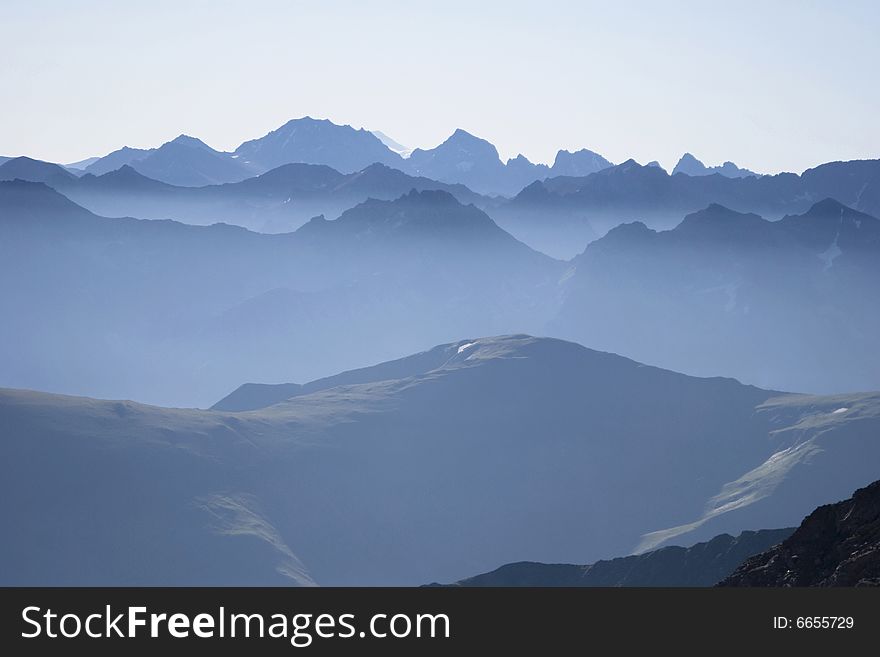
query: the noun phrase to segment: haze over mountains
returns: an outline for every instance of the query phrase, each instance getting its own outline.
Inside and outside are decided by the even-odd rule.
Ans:
[[[493,212],[493,218],[516,237],[555,257],[568,258],[575,256],[580,244],[594,240],[621,223],[640,221],[655,229],[669,229],[677,225],[684,216],[716,203],[740,212],[758,214],[770,220],[805,212],[815,203],[830,197],[849,207],[874,216],[880,216],[880,160],[827,163],[797,175],[788,173],[755,177],[729,178],[722,175],[670,175],[658,167],[641,165],[631,160],[592,175],[578,178],[557,177],[533,183],[522,190],[516,197]]]
[[[465,201],[486,196],[477,203],[503,228],[532,247],[558,258],[570,259],[617,224],[638,220],[655,229],[673,228],[683,217],[714,202],[742,212],[754,212],[770,220],[805,211],[814,203],[828,197],[875,217],[880,213],[880,170],[876,161],[835,162],[802,173],[761,176],[728,162],[719,167],[706,167],[687,152],[669,176],[656,162],[643,166],[631,160],[616,166],[591,150],[559,151],[552,166],[532,163],[522,155],[503,163],[494,145],[459,128],[435,149],[415,149],[405,158],[371,132],[307,117],[293,120],[262,137],[245,142],[230,154],[217,151],[195,138],[182,135],[156,149],[122,148],[88,165],[84,171],[100,176],[128,165],[146,177],[178,187],[196,187],[242,181],[290,164],[326,165],[342,176],[376,169],[375,163],[418,179],[411,188],[440,188],[444,185],[465,185],[456,198]],[[148,198],[102,189],[100,194],[120,197],[117,202],[107,204],[81,192],[75,199],[98,213],[170,218],[198,223],[222,221],[268,232],[294,230],[312,212],[332,218],[366,197],[340,195],[337,203],[310,203],[308,190],[291,185],[292,195],[274,198],[285,189],[270,191],[266,200],[252,196],[230,203],[212,201],[211,194],[201,196],[178,192],[175,200],[155,200],[142,189]],[[45,174],[17,171],[11,166],[0,178],[47,182]],[[389,188],[378,187],[379,198],[390,198]],[[280,208],[290,198],[294,208]],[[56,176],[52,179],[62,185],[67,181]],[[397,194],[409,191],[395,187]],[[273,181],[284,176],[272,174]]]
[[[307,222],[293,234],[263,235],[223,226],[201,227],[151,221],[88,219],[74,225],[65,216],[83,216],[83,209],[47,187],[19,182],[2,183],[0,231],[13,236],[3,245],[12,319],[2,328],[7,362],[1,384],[98,396],[125,396],[156,403],[207,405],[241,381],[304,380],[406,353],[465,334],[488,334],[514,330],[559,336],[698,376],[725,373],[768,388],[824,393],[880,388],[880,362],[871,340],[880,328],[880,311],[871,303],[878,280],[878,220],[829,199],[814,205],[807,213],[772,222],[714,205],[687,217],[675,230],[655,232],[640,223],[620,225],[568,263],[551,259],[516,241],[472,202],[496,216],[500,207],[464,188],[411,177],[378,164],[349,176],[320,165],[288,165],[239,183],[197,188],[176,187],[148,179],[128,167],[102,176],[74,176],[60,167],[19,158],[0,166],[47,180],[69,197],[107,213],[159,218],[174,213],[198,224],[220,217],[256,228],[291,231],[319,210],[326,218]]]
[[[127,164],[149,178],[179,186],[197,186],[239,181],[284,165],[296,163],[326,165],[343,174],[353,173],[378,163],[414,176],[420,176],[451,184],[464,184],[480,194],[512,195],[533,181],[556,175],[586,175],[612,165],[599,155],[585,149],[574,152],[560,150],[552,167],[533,164],[521,155],[504,163],[493,145],[460,129],[434,149],[406,149],[386,135],[306,117],[292,120],[262,137],[244,142],[232,153],[218,152],[197,139],[183,135],[155,149],[122,148],[98,159],[84,168],[85,172],[100,176]]]
[[[62,187],[73,183],[78,179],[75,175],[59,165],[36,160],[25,156],[6,159],[0,166],[0,180],[9,181],[18,179],[33,182],[40,182],[56,187]]]
[[[478,576],[471,584],[551,580],[564,584],[712,584],[777,535],[741,532],[794,525],[808,512],[878,478],[880,395],[880,335],[880,160],[830,163],[796,174],[758,175],[730,163],[710,168],[686,154],[671,175],[656,164],[613,164],[591,150],[559,151],[551,167],[519,156],[503,162],[494,145],[461,129],[432,149],[407,149],[386,135],[306,117],[223,153],[185,134],[154,149],[123,148],[104,157],[63,166],[26,157],[0,158],[0,419],[0,503],[12,540],[0,545],[4,584],[419,584]],[[786,546],[770,566],[790,559]]]
[[[392,200],[412,190],[440,190],[448,192],[461,202],[486,208],[492,205],[492,200],[478,195],[461,185],[452,185],[409,175],[381,164],[373,164],[353,174],[343,174],[325,165],[303,164],[287,164],[255,177],[240,182],[198,187],[174,186],[149,179],[129,165],[97,177],[87,174],[79,178],[60,181],[54,187],[76,202],[98,214],[106,216],[133,216],[146,219],[174,218],[187,223],[205,225],[221,222],[245,227],[263,233],[291,232],[313,217],[320,215],[333,220],[346,210],[370,198]]]
[[[638,222],[616,227],[573,260],[564,303],[550,327],[551,333],[663,366],[700,375],[723,372],[752,383],[784,389],[828,392],[879,388],[880,353],[875,346],[880,310],[872,300],[880,280],[880,221],[827,198],[804,213],[769,222],[753,214],[741,214],[716,204],[690,215],[673,230],[656,232]]]
[[[428,344],[476,331],[493,334],[511,327],[534,332],[557,303],[555,286],[563,265],[514,240],[474,206],[463,206],[443,191],[412,192],[394,201],[371,200],[345,212],[337,221],[314,220],[292,234],[264,235],[225,225],[202,227],[167,221],[99,218],[41,183],[0,182],[0,273],[7,318],[0,327],[3,385],[131,398],[178,405],[208,405],[241,382],[315,377],[424,348]]]

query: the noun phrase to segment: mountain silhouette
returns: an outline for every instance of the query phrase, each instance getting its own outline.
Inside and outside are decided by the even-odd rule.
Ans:
[[[613,166],[610,162],[600,155],[587,149],[582,149],[574,152],[560,150],[557,154],[553,165],[550,170],[550,176],[570,176],[577,177],[586,176]]]
[[[99,158],[94,162],[84,168],[85,172],[98,176],[105,174],[118,169],[123,166],[130,165],[135,162],[143,159],[156,150],[154,149],[141,149],[125,146],[119,149]]]
[[[98,176],[106,174],[125,166],[129,166],[148,178],[178,186],[191,186],[195,187],[243,180],[258,173],[257,168],[246,165],[227,154],[216,151],[200,140],[187,135],[181,135],[155,149],[134,149],[125,147],[99,159],[85,168],[85,172]]]
[[[492,213],[493,219],[519,239],[555,257],[571,258],[590,242],[622,223],[641,221],[653,229],[673,229],[684,216],[716,203],[742,213],[754,213],[771,220],[779,219],[786,215],[804,213],[817,202],[830,197],[856,210],[874,216],[880,215],[880,160],[870,160],[830,163],[806,171],[799,176],[787,173],[772,175],[729,178],[722,175],[669,175],[659,167],[642,166],[631,159],[621,164],[584,177],[551,177],[525,188],[512,200],[500,204]]]
[[[211,148],[199,140],[185,135],[181,135],[150,153],[146,157],[133,161],[130,165],[144,175],[159,181],[180,186],[198,186],[240,181],[252,176],[256,173],[255,169]]]
[[[423,177],[449,184],[462,184],[481,194],[511,196],[535,181],[554,176],[583,176],[611,165],[607,160],[587,149],[572,152],[560,150],[552,167],[533,163],[521,155],[504,163],[491,143],[459,129],[436,148],[409,150],[379,131],[357,130],[348,125],[338,125],[330,121],[305,117],[291,120],[263,136],[243,143],[232,153],[223,153],[212,149],[196,138],[183,135],[157,148],[143,149],[124,147],[100,158],[90,158],[79,163],[86,173],[100,176],[125,166],[130,166],[149,178],[179,186],[200,186],[240,181],[288,164],[311,164],[328,166],[344,174],[355,173],[376,164],[381,164],[415,177]]]
[[[482,207],[491,206],[491,200],[476,194],[462,185],[452,185],[412,176],[380,164],[374,164],[352,174],[343,174],[325,165],[288,164],[240,182],[199,187],[170,186],[147,178],[129,166],[98,177],[87,175],[57,186],[69,198],[103,216],[133,216],[149,219],[172,218],[194,224],[229,223],[268,233],[291,232],[313,217],[320,215],[333,219],[346,210],[370,198],[392,200],[412,190],[434,189],[447,191],[462,203],[474,203]]]
[[[500,158],[497,150],[492,144],[458,128],[453,134],[437,147],[428,150],[414,149],[407,161],[408,167],[420,175],[446,182],[460,182],[481,193],[496,193],[498,182],[504,173],[505,167]]]
[[[713,167],[706,167],[703,163],[690,153],[685,153],[680,159],[672,171],[672,175],[680,173],[690,176],[702,176],[711,175],[716,173],[729,178],[738,178],[759,175],[751,171],[737,167],[733,162],[727,161],[722,165]]]
[[[76,180],[76,176],[57,164],[42,161],[23,156],[10,159],[0,165],[0,181],[8,181],[18,179],[28,181],[44,183],[51,185],[63,185],[72,181]]]
[[[352,173],[375,163],[401,168],[403,161],[401,157],[386,146],[372,133],[363,129],[357,130],[348,125],[337,125],[330,121],[304,117],[288,121],[282,126],[260,138],[244,142],[235,151],[235,156],[243,162],[265,171],[288,163],[324,164],[344,173]]]
[[[880,278],[880,220],[826,198],[801,215],[790,215],[771,223],[752,213],[738,213],[715,203],[686,217],[674,230],[657,232],[638,222],[621,225],[590,245],[572,263],[573,272],[565,281],[565,302],[549,328],[554,334],[670,368],[700,375],[725,372],[747,382],[767,387],[829,393],[834,391],[878,388],[880,366],[871,338],[880,327],[880,313],[865,301]]]
[[[8,282],[3,295],[9,315],[0,327],[0,352],[5,364],[0,384],[101,396],[114,394],[168,404],[209,404],[243,381],[274,381],[292,376],[313,379],[344,369],[401,356],[460,334],[497,332],[511,326],[537,332],[558,305],[557,283],[565,265],[530,249],[500,230],[485,213],[440,191],[409,192],[392,201],[369,200],[349,210],[337,220],[316,219],[293,233],[271,235],[254,233],[231,225],[192,226],[165,220],[110,219],[94,215],[43,184],[19,182],[0,183],[0,239],[3,245],[0,273]],[[113,173],[131,185],[158,186],[130,170]]]
[[[770,530],[745,531],[734,537],[728,534],[721,534],[708,541],[688,547],[670,546],[642,554],[603,560],[588,565],[550,564],[527,562],[508,564],[488,573],[467,578],[447,586],[474,587],[647,587],[712,586],[731,573],[748,558],[778,544],[790,536],[794,528]]]
[[[505,163],[500,159],[496,146],[462,129],[457,129],[449,138],[435,148],[426,150],[414,149],[406,162],[406,166],[415,173],[441,181],[462,183],[479,193],[512,196],[533,182],[552,176],[569,175],[586,175],[610,166],[609,162],[597,154],[585,149],[572,153],[565,151],[558,151],[553,167],[542,164],[534,164],[521,154]]]

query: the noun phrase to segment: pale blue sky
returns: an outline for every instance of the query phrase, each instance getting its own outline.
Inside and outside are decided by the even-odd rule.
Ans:
[[[228,149],[279,126],[289,118],[307,115],[382,131],[408,146],[433,147],[459,126],[496,144],[504,158],[521,152],[534,161],[550,161],[558,148],[588,147],[619,163],[631,156],[644,163],[655,158],[669,168],[686,149],[712,165],[728,159],[758,171],[800,170],[827,160],[880,157],[880,38],[880,2],[860,1],[635,2],[589,1],[424,2],[160,1],[147,2],[4,0],[0,20],[4,64],[0,65],[0,155],[26,154],[63,163],[105,153],[124,145],[150,148],[183,132],[200,137],[215,148]]]

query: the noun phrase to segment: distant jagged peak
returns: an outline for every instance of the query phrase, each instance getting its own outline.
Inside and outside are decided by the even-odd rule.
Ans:
[[[324,164],[313,164],[298,162],[294,162],[281,165],[271,169],[253,178],[253,180],[282,182],[305,178],[318,178],[336,181],[345,178],[345,174],[340,173],[336,169]]]
[[[143,149],[131,147],[126,145],[116,150],[111,153],[128,154],[133,154],[148,153],[151,149]]]
[[[773,231],[773,224],[755,213],[742,213],[716,203],[712,203],[705,208],[696,212],[686,215],[682,222],[671,231],[672,234],[690,239],[705,239],[722,242],[729,245],[735,242],[755,243],[769,239]]]
[[[687,214],[677,229],[689,225],[711,223],[719,224],[724,223],[736,223],[741,226],[745,221],[769,223],[757,214],[753,213],[742,213],[727,207],[718,203],[711,203],[705,208],[693,213]]]
[[[381,142],[383,142],[376,133],[376,131],[370,131],[363,128],[355,128],[349,124],[336,123],[329,119],[323,118],[315,118],[306,114],[306,116],[290,119],[276,129],[269,132],[266,136],[292,133],[301,129],[314,132],[352,132],[368,134]]]
[[[703,162],[698,159],[692,154],[689,152],[685,152],[679,160],[673,172],[674,173],[681,172],[690,175],[689,170],[697,171],[698,172],[706,168]]]
[[[741,168],[730,161],[725,161],[722,165],[713,167],[708,167],[691,153],[687,152],[682,155],[672,172],[672,176],[679,173],[690,176],[702,176],[711,175],[716,173],[729,178],[740,178],[760,175],[747,169]]]
[[[401,196],[397,201],[403,203],[425,203],[447,205],[461,206],[462,204],[451,194],[443,190],[420,190],[413,188],[407,193]]]
[[[77,176],[58,164],[35,159],[25,156],[18,156],[0,164],[0,180],[9,180],[18,179],[36,182],[59,184],[77,180]]]
[[[519,201],[532,201],[546,199],[551,193],[547,188],[543,181],[539,180],[536,180],[523,188],[517,195],[515,198]]]
[[[195,148],[216,152],[215,149],[212,148],[199,139],[186,134],[181,134],[163,145],[173,144],[183,146]]]
[[[611,238],[617,238],[622,236],[649,235],[656,234],[656,231],[650,228],[643,221],[633,221],[620,224],[612,228],[606,235],[604,239]]]
[[[68,172],[60,165],[54,163],[25,156],[19,156],[11,158],[0,165],[6,169],[11,170],[15,168],[39,168],[56,170],[63,173],[67,173],[71,176],[74,176]]]
[[[419,190],[414,188],[394,200],[369,199],[343,212],[336,220],[320,222],[311,221],[294,233],[305,243],[332,247],[337,250],[344,244],[362,251],[367,247],[387,248],[390,242],[399,239],[429,239],[433,245],[452,243],[463,249],[477,248],[489,244],[511,249],[510,253],[522,254],[527,252],[540,257],[497,226],[487,214],[472,204],[464,205],[447,191],[427,189]]]
[[[799,215],[787,215],[782,219],[782,223],[803,223],[807,221],[818,223],[839,225],[844,221],[860,226],[864,222],[874,225],[880,223],[880,219],[852,208],[831,197],[827,197],[816,202],[805,212]]]
[[[534,164],[527,157],[520,153],[516,157],[508,159],[506,163],[507,166],[523,164],[525,165],[534,166]]]
[[[844,212],[850,208],[831,197],[827,197],[813,204],[806,214],[817,213],[824,213]]]
[[[135,148],[128,146],[124,146],[111,152],[85,167],[86,172],[99,176],[115,170],[125,164],[129,164],[144,159],[157,150],[155,149],[145,149]]]
[[[496,147],[490,142],[474,135],[461,128],[457,128],[436,150],[453,147],[470,152],[481,152],[487,155],[491,155],[496,160],[501,161]]]
[[[560,158],[577,157],[595,157],[605,159],[597,153],[587,148],[582,148],[576,150],[570,151],[566,149],[561,149],[557,152],[556,160],[557,162]]]
[[[615,251],[619,248],[627,249],[650,243],[658,233],[641,221],[634,221],[620,224],[612,228],[601,238],[588,244],[584,253],[611,249]]]
[[[153,179],[143,174],[129,164],[124,164],[118,168],[99,175],[88,173],[84,174],[79,180],[86,184],[102,184],[117,185],[120,187],[154,189],[163,188],[167,189],[175,186]]]
[[[130,164],[124,164],[119,168],[96,177],[109,179],[112,178],[147,178],[140,173]]]
[[[95,217],[93,214],[43,182],[35,182],[18,179],[8,181],[0,181],[0,215],[4,220],[41,219],[57,222],[79,217]]]
[[[634,169],[640,169],[645,167],[632,158],[629,158],[622,163],[616,166],[615,168],[620,171],[624,171]]]
[[[631,157],[620,164],[609,167],[601,170],[597,173],[605,175],[632,174],[645,174],[652,177],[659,177],[665,175],[665,171],[661,168],[641,164]]]
[[[24,197],[31,196],[35,198],[39,196],[65,198],[65,197],[44,183],[40,182],[29,181],[21,179],[15,179],[13,180],[0,180],[0,193],[4,198],[11,197]],[[68,200],[69,204],[74,202]]]
[[[330,226],[332,230],[340,229],[344,226],[355,227],[370,225],[383,225],[398,228],[415,221],[419,222],[424,218],[432,221],[441,216],[448,224],[454,224],[462,211],[474,211],[484,216],[482,212],[471,206],[464,206],[448,192],[440,190],[418,190],[414,188],[394,200],[385,200],[370,198],[344,212],[338,219],[331,221],[315,222],[318,224]],[[312,230],[307,223],[301,230]]]
[[[329,126],[343,128],[349,128],[355,130],[350,124],[338,123],[326,118],[316,118],[309,115],[304,115],[303,117],[297,118],[293,118],[287,121],[283,126],[304,125]]]
[[[582,177],[613,166],[611,162],[597,153],[585,148],[574,151],[558,150],[550,172],[555,176],[565,176]]]
[[[300,162],[329,165],[342,173],[350,173],[361,170],[370,163],[379,162],[395,165],[402,162],[400,155],[389,148],[371,131],[334,123],[328,119],[317,119],[307,116],[289,120],[281,126],[259,137],[243,142],[233,153],[244,162],[267,170],[292,162]]]
[[[849,207],[832,198],[826,198],[815,203],[805,213],[798,215],[787,215],[778,222],[779,226],[806,246],[814,250],[826,265],[826,269],[830,269],[835,258],[843,252],[859,251],[875,253],[880,244],[880,220],[872,216]]]
[[[446,141],[456,141],[466,140],[486,141],[461,128],[456,128],[454,131]]]

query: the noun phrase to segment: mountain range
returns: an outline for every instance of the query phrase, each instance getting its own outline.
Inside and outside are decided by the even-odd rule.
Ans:
[[[673,230],[657,232],[638,222],[618,226],[574,259],[565,280],[563,305],[547,329],[553,334],[662,366],[699,375],[722,372],[759,386],[825,392],[880,388],[880,356],[875,343],[880,324],[880,309],[869,300],[880,283],[880,221],[827,198],[803,213],[772,222],[714,204],[688,216]]]
[[[288,232],[319,213],[331,218],[369,197],[390,199],[411,189],[445,189],[464,202],[473,202],[489,213],[501,227],[534,248],[556,258],[571,259],[589,243],[621,223],[640,221],[655,229],[670,229],[684,216],[714,203],[772,220],[807,211],[812,204],[829,197],[872,216],[880,215],[880,166],[876,160],[826,163],[800,174],[758,175],[729,163],[719,167],[706,167],[687,152],[669,176],[655,161],[644,166],[630,160],[616,166],[590,150],[559,151],[552,166],[534,164],[521,155],[503,162],[493,144],[460,129],[435,148],[409,151],[381,133],[388,145],[374,133],[306,117],[292,120],[261,138],[247,141],[230,153],[216,151],[197,139],[183,135],[155,149],[122,148],[85,166],[85,171],[99,178],[127,166],[155,181],[193,189],[181,191],[139,183],[136,192],[115,190],[113,186],[130,173],[79,187],[57,169],[52,173],[21,165],[21,157],[0,165],[0,179],[45,182],[99,214],[173,219],[202,224],[221,221],[267,232]],[[355,174],[380,171],[386,180],[361,183],[358,190],[334,189]],[[267,190],[263,181],[224,191],[212,188],[264,175],[273,182]],[[289,164],[322,165],[333,170],[310,174]],[[300,188],[300,177],[313,177],[321,189]],[[81,169],[67,168],[64,172],[82,175]],[[202,193],[191,193],[205,185],[213,189]]]
[[[558,303],[556,283],[564,265],[526,247],[501,230],[479,208],[462,205],[444,191],[410,192],[393,201],[370,200],[344,212],[335,222],[316,218],[292,234],[266,235],[223,224],[196,227],[175,222],[98,217],[42,183],[0,182],[0,285],[7,313],[0,329],[1,385],[105,396],[118,395],[166,404],[205,405],[244,380],[272,381],[292,376],[314,378],[350,367],[395,357],[459,335],[510,330],[537,331]]]
[[[142,150],[125,147],[95,161],[83,170],[87,173],[98,175],[108,173],[126,165],[135,169],[143,175],[158,181],[180,186],[199,186],[240,181],[258,174],[261,170],[225,153],[218,152],[196,138],[185,135],[181,135],[155,149]]]
[[[870,302],[879,279],[880,221],[829,199],[815,204],[807,212],[773,221],[713,204],[687,217],[675,229],[657,232],[640,223],[623,224],[567,263],[548,258],[510,237],[479,206],[486,200],[460,188],[410,190],[442,186],[377,165],[347,176],[317,165],[289,165],[241,183],[184,189],[153,181],[128,168],[102,176],[74,176],[57,166],[39,166],[69,196],[111,214],[162,216],[169,207],[187,208],[190,221],[205,221],[222,212],[231,221],[295,228],[314,210],[323,209],[331,217],[348,203],[361,202],[334,219],[314,218],[292,233],[265,235],[222,226],[187,226],[169,221],[106,220],[88,213],[75,230],[67,215],[82,217],[85,210],[42,184],[0,183],[0,230],[7,238],[4,264],[11,317],[1,330],[7,364],[1,384],[96,396],[119,394],[156,403],[205,405],[242,380],[273,382],[291,378],[287,363],[296,363],[296,379],[305,380],[401,355],[456,336],[517,331],[558,336],[695,376],[725,374],[767,388],[822,393],[878,389],[880,364],[872,339],[880,328],[878,309]],[[31,165],[34,161],[11,160],[0,167]],[[76,338],[77,349],[66,349],[64,341]],[[353,345],[352,331],[363,338]]]
[[[471,587],[651,587],[712,586],[728,576],[747,559],[778,544],[790,536],[794,528],[771,530],[744,531],[735,537],[728,534],[722,534],[707,541],[689,547],[669,546],[642,554],[616,558],[585,565],[522,562],[505,565],[491,572],[463,579],[447,586]]]
[[[870,160],[827,163],[798,175],[785,174],[731,178],[720,175],[670,175],[658,167],[641,165],[631,160],[585,177],[556,177],[533,183],[493,211],[492,216],[505,230],[534,247],[555,257],[570,258],[582,249],[580,245],[593,241],[621,223],[640,221],[653,229],[669,229],[677,225],[683,216],[700,210],[714,203],[744,213],[755,213],[772,220],[807,211],[813,204],[830,197],[851,208],[875,216],[880,216],[880,160]]]
[[[124,147],[98,159],[84,168],[84,172],[99,176],[114,171],[127,164],[149,178],[178,186],[197,186],[240,181],[286,164],[303,163],[329,166],[342,173],[353,173],[376,163],[402,168],[402,158],[387,147],[372,133],[334,124],[330,121],[305,118],[290,121],[260,138],[244,142],[232,153],[216,151],[197,139],[183,135],[154,149],[144,149]]]
[[[77,177],[62,166],[33,159],[25,156],[5,159],[0,165],[0,181],[11,181],[17,179],[32,182],[44,183],[50,186],[62,188],[76,181]]]
[[[464,203],[475,203],[511,234],[536,249],[557,258],[570,259],[613,227],[637,220],[657,230],[676,226],[684,216],[714,203],[742,212],[758,214],[772,220],[806,211],[815,203],[828,197],[872,216],[880,215],[880,165],[874,160],[828,163],[802,173],[728,178],[722,175],[668,175],[662,168],[630,161],[586,175],[571,175],[606,166],[589,150],[571,154],[560,150],[553,167],[533,165],[521,156],[502,164],[493,145],[459,130],[441,146],[398,161],[394,167],[372,165],[348,175],[326,166],[284,165],[260,175],[248,170],[216,172],[210,176],[196,175],[205,189],[190,186],[191,180],[170,187],[135,178],[128,166],[149,177],[172,181],[178,175],[166,176],[146,164],[169,159],[156,151],[143,160],[124,165],[114,159],[112,175],[81,175],[80,183],[68,168],[18,157],[0,165],[0,180],[20,179],[46,183],[99,214],[173,219],[200,224],[227,222],[263,232],[289,232],[319,213],[330,219],[369,197],[389,200],[412,189],[444,189]],[[485,186],[481,178],[506,175],[515,189],[526,185],[513,199],[493,198],[471,191]],[[209,159],[227,156],[193,144],[196,140],[181,137],[158,150],[193,153]],[[208,185],[208,180],[241,180],[240,186]],[[102,162],[95,162],[89,169],[101,171]]]
[[[198,187],[174,186],[147,178],[129,165],[100,176],[87,175],[58,181],[52,186],[77,203],[103,216],[133,216],[144,219],[174,219],[195,225],[207,225],[220,222],[241,226],[263,233],[291,232],[319,214],[331,220],[367,199],[392,200],[413,190],[443,190],[465,204],[473,203],[484,209],[492,207],[492,200],[474,193],[462,185],[452,185],[409,175],[381,164],[373,164],[356,173],[342,174],[325,165],[288,164],[240,182]]]
[[[558,152],[552,167],[532,163],[522,155],[503,163],[497,150],[492,144],[459,128],[445,141],[432,150],[413,149],[405,165],[412,171],[424,176],[446,182],[459,182],[478,192],[488,194],[513,195],[530,183],[548,177],[563,175],[587,175],[611,166],[610,162],[594,152],[584,149],[572,153],[562,150]]]
[[[328,120],[305,117],[291,120],[261,137],[244,142],[232,152],[217,151],[195,137],[182,135],[155,148],[134,148],[125,146],[101,157],[92,157],[64,166],[67,170],[79,176],[86,172],[98,177],[127,166],[152,179],[177,186],[192,187],[237,182],[288,164],[308,164],[328,166],[345,175],[364,170],[374,164],[381,164],[408,174],[451,184],[463,184],[480,194],[512,196],[533,182],[556,177],[584,177],[612,166],[611,162],[591,150],[559,150],[552,165],[534,164],[522,155],[503,162],[492,144],[461,129],[456,129],[449,138],[433,149],[408,149],[380,131],[369,131],[336,124]],[[673,172],[697,177],[714,173],[733,178],[758,175],[727,162],[721,167],[707,167],[687,152],[681,159]],[[2,157],[0,164],[14,158]]]
[[[376,164],[381,164],[412,176],[425,177],[448,184],[463,184],[480,194],[512,196],[529,183],[551,176],[568,175],[586,175],[612,165],[606,159],[587,149],[571,152],[560,149],[552,166],[531,163],[522,155],[503,163],[493,145],[458,128],[448,139],[433,149],[406,149],[386,135],[308,117],[291,120],[262,137],[244,142],[230,154],[214,150],[198,139],[184,135],[153,149],[123,147],[105,156],[84,161],[83,171],[99,177],[127,165],[150,178],[177,186],[198,186],[237,182],[288,164],[308,164],[328,166],[343,174],[355,173]],[[72,171],[80,174],[80,168],[72,167]]]
[[[716,173],[729,178],[739,178],[759,175],[751,171],[736,166],[733,162],[727,161],[722,165],[713,167],[708,167],[690,153],[685,153],[680,159],[672,171],[672,175],[680,173],[690,176],[700,176],[711,175]]]
[[[721,378],[702,379],[677,374],[559,340],[517,335],[459,340],[404,359],[317,382],[289,398],[250,396],[250,411],[175,409],[15,390],[0,391],[0,412],[7,428],[0,443],[0,506],[11,541],[0,542],[3,585],[197,584],[404,585],[450,581],[509,562],[585,563],[677,542],[762,526],[789,526],[817,506],[871,481],[876,474],[880,397],[876,394],[819,397],[782,395]]]
[[[342,173],[352,173],[363,169],[376,162],[402,170],[404,162],[403,158],[389,148],[375,134],[363,129],[357,130],[347,125],[337,125],[327,120],[319,120],[306,117],[290,121],[260,138],[244,142],[235,151],[233,156],[244,163],[266,171],[290,163],[324,164]]]

